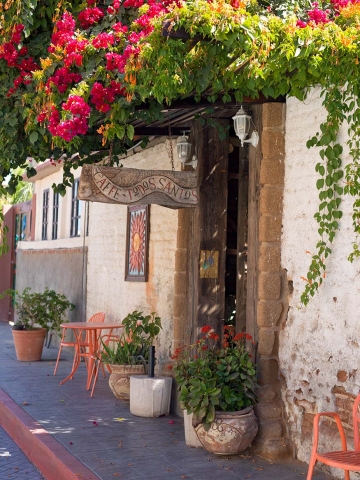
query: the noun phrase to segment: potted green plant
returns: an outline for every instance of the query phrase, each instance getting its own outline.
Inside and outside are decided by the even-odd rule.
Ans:
[[[252,346],[252,337],[246,333],[235,333],[234,327],[225,325],[222,343],[210,326],[204,326],[201,330],[204,336],[193,345],[177,349],[173,357],[175,378],[180,392],[180,405],[188,414],[192,414],[192,424],[201,443],[208,451],[219,454],[236,454],[248,447],[255,437],[258,429],[253,407],[257,400],[255,391],[257,386],[255,367],[247,347]]]
[[[72,303],[68,301],[65,295],[56,293],[55,291],[47,288],[41,293],[35,292],[31,292],[31,287],[26,287],[21,294],[18,291],[10,289],[3,292],[0,297],[3,298],[7,295],[12,297],[15,308],[16,318],[12,331],[18,361],[37,361],[41,359],[44,341],[47,332],[52,331],[60,335],[60,327],[61,323],[65,322],[64,315],[68,310],[72,310],[76,307]]]
[[[161,329],[161,319],[154,312],[144,317],[143,312],[134,311],[126,316],[122,322],[123,327],[123,334],[115,341],[102,341],[102,345],[101,362],[110,365],[111,372],[109,383],[111,390],[118,399],[129,400],[130,396],[130,375],[141,375],[145,373],[148,361],[149,349]]]

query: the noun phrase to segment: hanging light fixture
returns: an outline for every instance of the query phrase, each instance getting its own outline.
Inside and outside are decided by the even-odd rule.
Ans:
[[[235,132],[241,142],[241,146],[243,147],[245,143],[251,143],[255,147],[257,147],[259,141],[259,137],[258,133],[255,129],[249,139],[245,140],[249,133],[250,127],[251,116],[246,114],[241,105],[240,109],[233,118],[234,122],[234,126]]]
[[[178,156],[181,161],[181,162],[185,164],[190,155],[191,149],[191,143],[188,142],[188,139],[185,134],[185,130],[182,135],[183,136],[178,139],[177,146],[177,152]]]

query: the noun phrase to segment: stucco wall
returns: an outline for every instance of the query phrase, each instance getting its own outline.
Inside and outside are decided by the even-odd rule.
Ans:
[[[310,453],[313,415],[320,411],[338,410],[345,424],[349,425],[349,415],[353,396],[359,392],[360,383],[359,360],[360,356],[359,339],[359,290],[360,286],[359,261],[349,263],[347,258],[352,249],[352,242],[355,238],[351,223],[351,199],[347,198],[341,205],[344,215],[340,222],[340,229],[332,246],[333,253],[327,261],[327,277],[323,285],[307,307],[301,305],[300,296],[304,288],[304,281],[299,277],[306,276],[311,257],[306,251],[314,252],[318,240],[317,223],[313,216],[317,209],[319,202],[316,186],[316,174],[314,169],[319,157],[315,148],[308,150],[305,142],[319,130],[320,122],[325,119],[326,113],[322,106],[318,91],[314,89],[304,103],[288,98],[286,116],[286,133],[285,184],[283,210],[282,265],[287,271],[288,280],[293,282],[294,290],[290,297],[290,308],[280,336],[280,366],[283,379],[283,396],[286,408],[287,423],[291,439],[294,443],[295,453],[301,460],[308,461]],[[346,126],[342,126],[339,138],[344,147],[343,162],[348,161],[348,151],[346,147]],[[330,424],[325,447],[334,445],[333,429]],[[336,475],[344,475],[338,470]]]
[[[178,211],[155,205],[150,205],[150,218],[149,273],[148,282],[128,282],[124,280],[125,270],[126,230],[127,206],[93,203],[91,206],[89,247],[88,252],[87,299],[87,312],[88,316],[98,311],[105,311],[107,320],[122,320],[130,311],[139,310],[147,314],[154,311],[161,317],[163,326],[156,350],[158,369],[168,358],[173,338],[173,308],[174,286],[175,252],[176,244]],[[123,160],[123,166],[144,169],[171,169],[169,157],[164,143],[159,143],[153,147],[149,146],[146,150],[141,150]],[[175,159],[177,171],[181,167]]]
[[[83,206],[81,216],[81,237],[70,238],[71,204],[71,187],[67,188],[66,195],[59,198],[59,213],[58,236],[57,240],[51,240],[52,235],[53,197],[54,193],[51,187],[53,183],[57,184],[62,181],[62,172],[60,164],[54,167],[48,163],[39,165],[39,172],[37,176],[31,178],[31,182],[35,182],[34,193],[36,194],[35,241],[19,242],[17,250],[16,263],[16,289],[21,292],[28,286],[35,292],[43,291],[47,287],[65,295],[76,307],[74,311],[69,313],[69,321],[80,321],[86,319],[85,302],[86,287],[87,245],[88,237],[83,238],[85,215],[85,202],[81,202]],[[47,240],[41,240],[42,232],[42,221],[43,193],[44,189],[49,189],[48,231]],[[77,170],[75,178],[80,177],[80,170]],[[59,343],[54,337],[53,344]]]
[[[71,321],[80,321],[84,319],[83,304],[83,300],[85,293],[85,281],[83,285],[83,268],[86,275],[86,250],[84,256],[82,248],[67,249],[21,250],[17,252],[17,268],[19,273],[16,280],[16,288],[21,292],[28,286],[35,292],[41,292],[47,287],[54,290],[60,294],[64,294],[70,302],[76,306],[75,310],[69,313],[67,318]]]

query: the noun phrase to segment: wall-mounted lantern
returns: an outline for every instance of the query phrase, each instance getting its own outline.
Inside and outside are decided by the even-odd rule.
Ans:
[[[179,138],[177,144],[177,153],[180,160],[184,165],[189,165],[193,167],[195,170],[197,167],[198,161],[195,155],[194,154],[191,161],[186,163],[190,155],[191,151],[191,146],[192,144],[188,142],[188,137],[186,137],[186,133],[184,130],[182,137]]]
[[[177,145],[177,152],[178,156],[181,161],[181,162],[185,164],[190,155],[191,149],[191,143],[188,142],[188,139],[185,134],[185,130],[182,135],[178,140]]]
[[[240,109],[233,118],[234,122],[234,126],[235,132],[241,142],[241,146],[243,147],[245,143],[251,143],[255,147],[257,147],[259,141],[259,137],[258,133],[255,129],[249,139],[245,140],[249,133],[250,127],[251,116],[246,114],[241,105]]]

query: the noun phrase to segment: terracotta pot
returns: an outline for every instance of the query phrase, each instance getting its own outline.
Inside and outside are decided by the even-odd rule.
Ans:
[[[47,331],[44,327],[40,329],[32,330],[12,330],[12,333],[16,352],[17,360],[25,362],[39,361],[41,358],[45,338]]]
[[[130,400],[130,375],[144,375],[144,365],[124,365],[110,364],[111,372],[109,380],[109,385],[116,398],[123,400]]]
[[[249,407],[243,410],[234,412],[216,412],[215,420],[211,425],[208,431],[205,430],[202,424],[198,425],[195,430],[200,441],[206,450],[212,453],[222,455],[232,455],[237,454],[246,449],[251,443],[257,434],[258,430],[257,420],[252,407]]]

